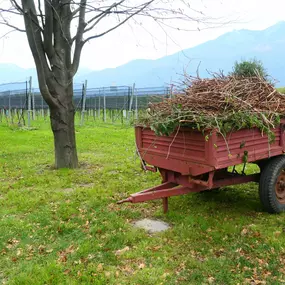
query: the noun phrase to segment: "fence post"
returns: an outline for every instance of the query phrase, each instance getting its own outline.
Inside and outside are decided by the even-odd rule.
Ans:
[[[94,122],[96,119],[96,112],[97,110],[96,107],[97,109],[96,104],[97,106],[96,102],[97,98],[96,96],[96,92],[95,90],[94,101],[93,116]]]
[[[173,92],[173,84],[171,84],[170,91],[170,98],[172,98]]]
[[[30,77],[29,81],[29,85],[28,100],[28,115],[27,113],[28,119],[28,128],[32,127],[31,126],[31,100],[32,84],[32,77]]]
[[[132,88],[131,97],[130,95],[129,109],[128,116],[128,120],[130,120],[131,112],[132,112],[133,100],[135,87],[135,83],[134,83]]]
[[[135,117],[137,121],[138,119],[138,96],[136,92],[135,91],[135,87],[134,89],[134,93],[136,93],[135,96]]]
[[[12,116],[11,111],[11,91],[10,90],[8,94],[10,95],[9,96],[8,99],[9,97],[8,101],[9,107],[8,105],[9,112],[8,110],[9,114],[8,116],[11,120]]]
[[[86,109],[86,98],[87,84],[87,80],[85,80],[85,83],[83,87],[83,100],[81,114],[81,126],[83,126],[84,122],[84,117]]]
[[[103,88],[103,109],[104,107],[103,112],[103,121],[106,122],[106,99],[105,88]]]
[[[101,111],[101,97],[100,90],[99,88],[98,102],[98,117],[100,121]]]
[[[34,91],[33,89],[32,96],[32,115],[33,113],[32,117],[33,115],[33,120],[37,119],[36,118],[36,113],[35,100],[35,96]]]

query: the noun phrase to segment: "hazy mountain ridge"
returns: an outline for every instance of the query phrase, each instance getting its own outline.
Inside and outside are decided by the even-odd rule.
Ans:
[[[261,31],[237,30],[227,33],[214,40],[209,41],[195,47],[187,49],[172,55],[153,60],[138,59],[118,67],[106,69],[99,71],[90,71],[82,68],[74,80],[78,83],[88,79],[88,88],[115,85],[131,85],[135,83],[137,87],[150,87],[167,85],[173,82],[180,82],[184,70],[191,74],[196,74],[197,67],[200,63],[199,71],[200,77],[209,77],[207,70],[213,71],[224,70],[226,73],[231,70],[235,60],[256,58],[262,61],[269,74],[274,78],[279,81],[278,86],[285,86],[285,22],[280,22],[273,26]],[[34,85],[36,88],[36,73],[35,69],[23,69],[13,64],[0,64],[0,84],[6,82],[25,81],[29,76],[33,76]],[[10,85],[4,86],[0,86],[0,91],[8,88],[11,89]],[[25,87],[25,84],[20,85]]]

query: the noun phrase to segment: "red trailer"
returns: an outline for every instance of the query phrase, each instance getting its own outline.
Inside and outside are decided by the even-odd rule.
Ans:
[[[257,128],[249,129],[244,129],[230,133],[225,138],[215,130],[202,132],[185,127],[178,128],[171,136],[156,136],[151,129],[136,125],[135,130],[137,150],[142,162],[142,167],[146,170],[155,172],[159,171],[162,177],[162,184],[131,195],[128,199],[117,202],[122,203],[128,202],[137,203],[157,199],[163,199],[164,212],[168,211],[168,197],[213,189],[226,186],[250,182],[259,182],[259,192],[261,201],[265,209],[271,213],[279,213],[285,211],[285,158],[283,154],[285,150],[285,120],[274,130],[275,141],[270,143],[267,135],[261,133]],[[248,163],[254,163],[258,165],[261,171],[257,174],[247,175],[243,171],[237,172],[234,166]],[[233,167],[230,172],[229,167]]]

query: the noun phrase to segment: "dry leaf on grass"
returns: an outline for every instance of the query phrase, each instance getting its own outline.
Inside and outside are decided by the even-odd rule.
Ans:
[[[99,272],[103,271],[103,264],[100,263],[97,267],[97,271]]]
[[[146,267],[147,266],[143,263],[140,263],[138,267],[140,269],[142,269]]]
[[[124,253],[130,250],[130,249],[128,246],[120,250],[117,250],[115,253],[116,256],[122,255]]]

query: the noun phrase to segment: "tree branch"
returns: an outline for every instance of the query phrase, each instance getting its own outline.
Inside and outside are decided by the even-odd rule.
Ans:
[[[84,41],[84,44],[90,40],[101,37],[118,28],[132,18],[136,15],[140,13],[142,11],[152,3],[155,1],[153,0],[150,1],[141,6],[142,7],[135,12],[130,15],[124,20],[115,26],[100,34],[89,37]]]
[[[38,27],[39,23],[38,24],[38,19],[36,13],[35,5],[33,0],[22,0],[22,5],[24,13],[24,19],[28,41],[36,64],[39,83],[39,85],[42,95],[45,99],[49,106],[57,106],[58,104],[55,98],[53,98],[51,94],[47,85],[51,77],[51,73],[48,66],[47,59],[45,55],[43,42],[42,41],[41,32]]]
[[[44,17],[41,7],[41,2],[40,1],[42,0],[38,0],[38,8],[40,15],[39,14],[41,21],[43,30],[45,28]]]
[[[24,14],[24,12],[20,5],[18,4],[16,0],[10,0],[11,3],[14,8],[15,6],[16,11],[17,10],[22,14]]]
[[[11,28],[12,28],[17,31],[22,32],[26,32],[26,30],[22,29],[19,28],[11,24],[10,24],[6,21],[2,22],[0,22],[0,25],[5,25]]]
[[[53,11],[51,5],[51,3],[47,0],[45,2],[45,21],[44,34],[43,32],[44,38],[44,47],[47,54],[49,60],[52,65],[52,63],[54,54],[53,39]]]
[[[3,12],[4,13],[8,13],[16,15],[23,15],[20,13],[15,11],[18,11],[15,7],[12,11],[12,8],[6,9],[0,8],[0,13]]]
[[[10,34],[18,30],[10,30],[10,31],[6,33],[0,37],[0,40],[4,38]]]
[[[86,26],[85,20],[86,10],[86,6],[87,0],[81,0],[80,4],[80,8],[78,24],[77,32],[75,38],[75,49],[73,57],[72,66],[72,71],[71,71],[73,76],[75,75],[78,69],[80,61],[81,52],[84,44],[83,37],[84,30]]]
[[[86,26],[91,23],[95,20],[96,20],[92,25],[84,30],[84,34],[85,33],[93,29],[103,18],[111,13],[113,8],[117,7],[126,0],[122,0],[121,2],[115,3],[109,7],[109,8],[94,17],[87,22]]]

